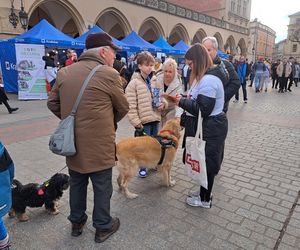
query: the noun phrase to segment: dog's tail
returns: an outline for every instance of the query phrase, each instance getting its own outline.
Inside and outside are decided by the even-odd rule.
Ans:
[[[13,183],[13,188],[15,188],[17,190],[21,190],[23,187],[22,183],[16,179],[13,179],[12,185]]]

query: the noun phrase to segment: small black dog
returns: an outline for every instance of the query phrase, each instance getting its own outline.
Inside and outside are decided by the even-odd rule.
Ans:
[[[44,204],[46,209],[49,213],[54,215],[59,213],[56,202],[55,201],[62,197],[63,193],[69,186],[69,176],[65,174],[60,173],[56,173],[47,181],[40,185],[36,183],[30,183],[23,186],[18,180],[14,179],[13,182],[14,187],[12,189],[12,207],[8,215],[12,218],[17,214],[19,221],[27,221],[29,218],[26,212],[26,207],[42,207]]]

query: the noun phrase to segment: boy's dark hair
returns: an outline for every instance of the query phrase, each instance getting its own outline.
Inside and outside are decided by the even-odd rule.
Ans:
[[[155,63],[155,60],[151,53],[150,53],[146,51],[142,52],[137,55],[137,64],[140,65],[152,63]]]

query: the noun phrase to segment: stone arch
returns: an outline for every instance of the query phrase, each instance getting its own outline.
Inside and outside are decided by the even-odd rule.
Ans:
[[[203,29],[199,29],[195,34],[194,36],[191,44],[200,43],[202,43],[203,37],[204,39],[207,35],[206,33]]]
[[[190,39],[186,28],[180,23],[178,24],[176,24],[171,31],[167,40],[169,41],[167,42],[173,46],[181,40],[183,40],[188,46],[190,43]]]
[[[244,39],[245,38],[241,38],[238,43],[237,48],[237,54],[240,55],[246,56],[247,54],[247,50],[246,43]]]
[[[29,20],[28,25],[28,29],[29,29],[38,23],[40,20],[45,19],[54,26],[61,31],[66,34],[72,37],[75,37],[84,32],[84,28],[82,25],[84,21],[81,15],[75,7],[68,1],[44,0],[36,0],[31,6],[28,12]]]
[[[145,19],[141,25],[140,26],[138,33],[142,38],[151,43],[155,42],[160,36],[166,37],[165,36],[164,31],[162,26],[161,25],[158,20],[153,17],[148,17],[150,18]]]
[[[236,53],[236,44],[234,39],[232,35],[230,35],[227,39],[225,44],[224,47],[225,52],[230,54],[235,55]]]
[[[217,40],[218,44],[218,49],[223,51],[224,49],[223,40],[221,34],[218,32],[217,31],[214,35],[214,36]]]
[[[127,36],[131,31],[132,30],[128,21],[126,17],[118,10],[114,8],[108,8],[104,10],[98,15],[98,16],[95,23],[105,31],[112,36],[120,40]]]

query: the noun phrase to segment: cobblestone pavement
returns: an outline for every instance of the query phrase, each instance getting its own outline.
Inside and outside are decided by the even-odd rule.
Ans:
[[[30,221],[23,223],[18,222],[14,219],[4,218],[10,232],[13,249],[45,250],[50,249],[183,249],[300,249],[300,145],[300,88],[293,88],[293,92],[280,94],[271,89],[267,92],[255,94],[253,89],[248,88],[249,100],[248,105],[242,102],[230,104],[229,116],[229,132],[227,137],[224,163],[214,185],[214,201],[212,209],[193,208],[184,204],[187,191],[196,187],[185,174],[181,160],[182,150],[178,151],[172,172],[177,184],[171,188],[163,187],[156,173],[145,179],[134,178],[129,187],[140,195],[136,200],[127,200],[117,190],[116,180],[117,170],[114,170],[114,191],[111,204],[111,214],[120,218],[121,224],[119,231],[103,244],[94,243],[94,229],[91,222],[93,196],[91,186],[89,186],[88,204],[88,223],[82,235],[77,238],[70,237],[70,225],[67,218],[69,212],[67,191],[60,201],[60,214],[55,216],[48,215],[43,208],[29,209]],[[0,138],[6,145],[16,165],[16,178],[23,182],[42,182],[64,166],[64,158],[52,154],[47,147],[49,136],[59,121],[46,109],[46,101],[17,101],[15,96],[11,96],[10,104],[20,107],[19,112],[9,115],[3,106],[0,106]],[[132,135],[133,131],[126,118],[121,121],[117,134],[118,139]]]

